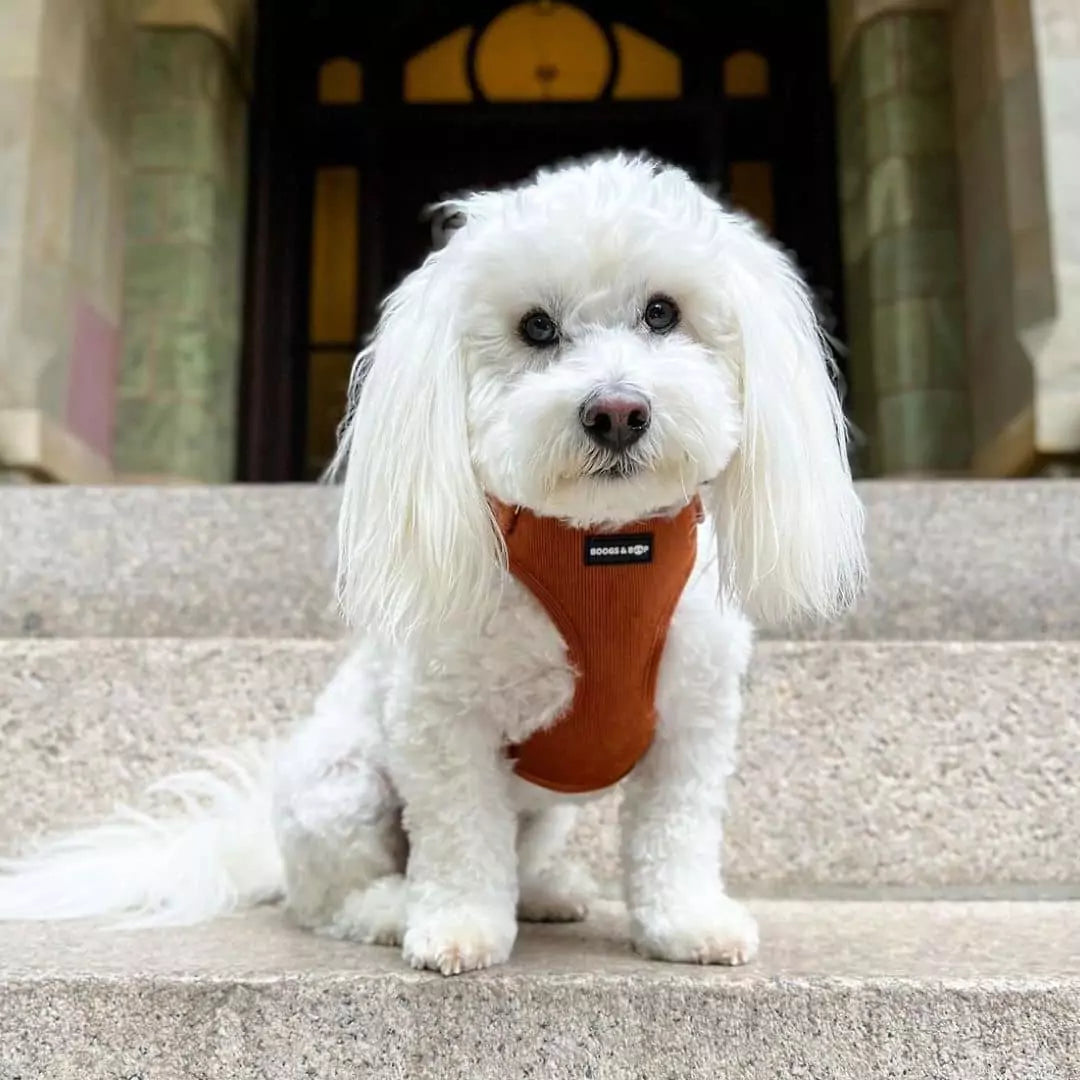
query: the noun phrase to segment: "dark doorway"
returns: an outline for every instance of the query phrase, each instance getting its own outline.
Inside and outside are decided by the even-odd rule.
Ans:
[[[259,13],[252,137],[252,174],[240,478],[265,481],[312,479],[330,452],[351,356],[373,323],[379,299],[430,249],[433,230],[423,208],[449,194],[523,179],[539,166],[605,149],[643,150],[686,167],[695,177],[753,213],[790,248],[839,321],[839,262],[826,0],[765,0],[753,5],[640,2],[439,3],[404,0],[393,10],[342,0],[261,0]]]

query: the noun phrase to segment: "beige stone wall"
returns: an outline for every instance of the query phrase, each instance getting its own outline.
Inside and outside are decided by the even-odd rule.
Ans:
[[[131,0],[3,0],[4,33],[0,36],[0,460],[21,470],[62,479],[87,480],[108,477],[113,435],[113,397],[120,347],[122,292],[122,244],[128,132],[127,87],[132,19]]]
[[[1035,452],[1035,379],[1023,335],[1053,313],[1054,299],[1037,69],[1029,0],[956,0],[952,28],[956,131],[960,180],[966,320],[976,471],[997,476],[1026,471]]]

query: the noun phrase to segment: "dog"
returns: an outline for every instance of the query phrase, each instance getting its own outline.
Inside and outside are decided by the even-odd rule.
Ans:
[[[573,779],[581,756],[598,784],[620,783],[623,886],[633,947],[656,960],[727,965],[749,962],[759,946],[755,920],[723,888],[720,864],[725,785],[733,770],[741,691],[755,624],[834,615],[851,602],[864,578],[863,511],[854,489],[831,358],[807,289],[789,258],[750,221],[707,196],[682,170],[648,159],[616,154],[545,170],[519,187],[469,195],[443,207],[456,226],[386,300],[372,342],[358,357],[333,472],[340,480],[337,598],[356,640],[311,714],[281,746],[168,782],[187,810],[159,823],[134,815],[52,841],[5,863],[0,881],[0,918],[109,916],[144,925],[196,922],[281,895],[297,924],[336,938],[398,946],[411,966],[456,975],[510,958],[520,921],[585,918],[594,887],[565,851],[578,808],[597,786]],[[520,771],[547,733],[559,732],[591,678],[595,693],[576,743],[556,743],[534,775]],[[549,592],[607,582],[583,607],[589,626],[574,648]],[[522,569],[517,543],[541,564],[555,544],[564,568],[540,586]],[[653,590],[653,546],[665,583]]]

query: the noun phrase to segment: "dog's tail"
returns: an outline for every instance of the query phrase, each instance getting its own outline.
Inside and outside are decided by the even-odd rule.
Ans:
[[[46,838],[19,857],[0,859],[0,920],[58,920],[90,917],[107,919],[124,928],[194,924],[278,897],[283,888],[283,869],[272,826],[272,747],[252,746],[242,750],[203,755],[203,768],[177,774],[153,785],[147,794],[172,806],[159,816],[126,807],[119,808],[110,820],[83,830]]]

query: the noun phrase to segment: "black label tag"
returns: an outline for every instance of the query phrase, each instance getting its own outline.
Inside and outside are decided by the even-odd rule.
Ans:
[[[584,565],[641,564],[651,563],[653,559],[653,535],[648,533],[588,536],[585,540],[584,551]]]

